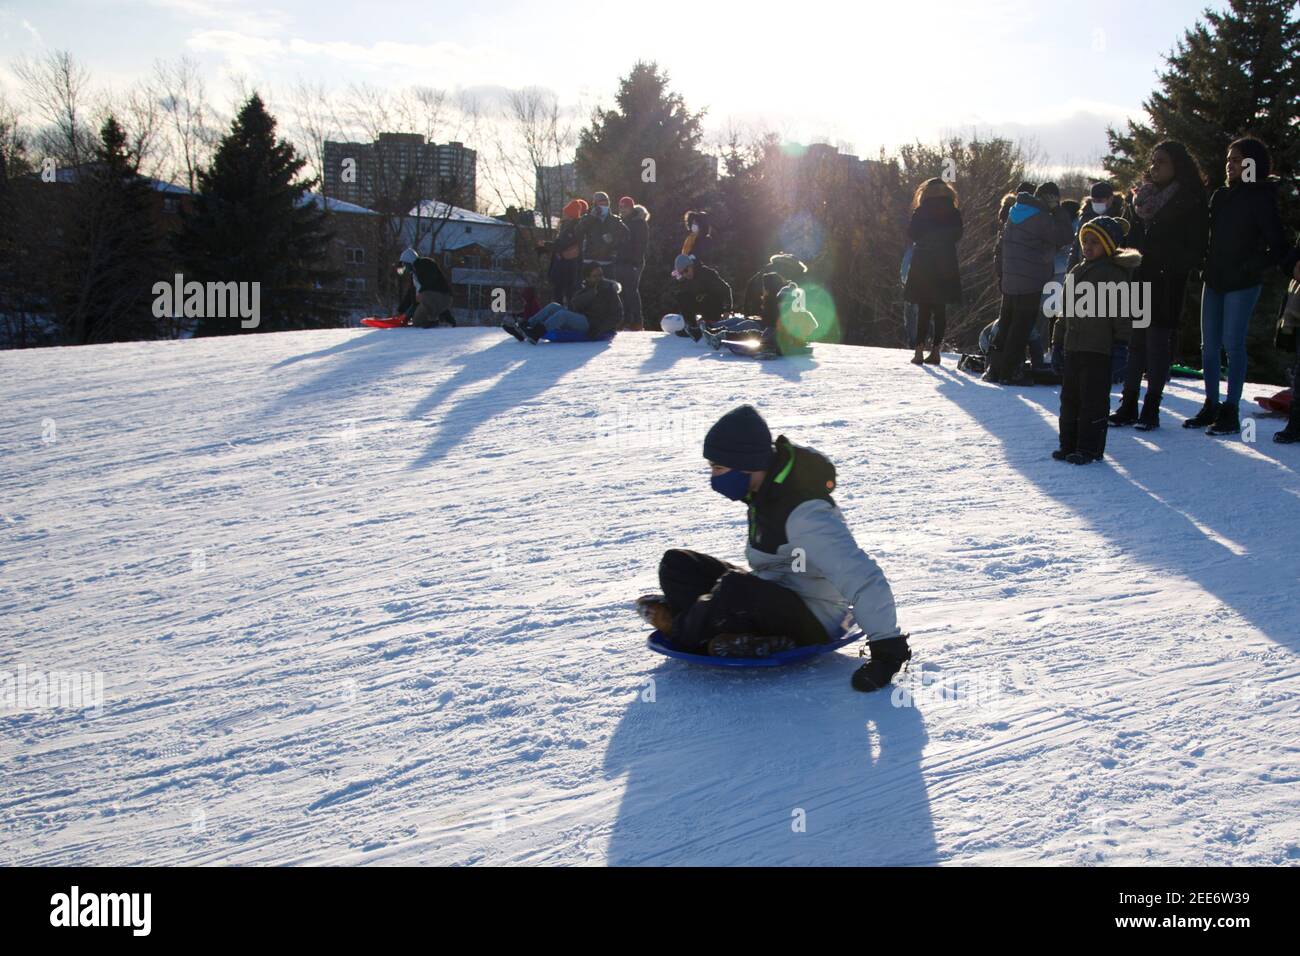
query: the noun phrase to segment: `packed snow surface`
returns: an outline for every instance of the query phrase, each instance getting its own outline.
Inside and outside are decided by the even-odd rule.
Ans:
[[[1271,443],[1280,421],[1257,417],[1257,440],[1215,439],[1177,426],[1199,406],[1199,382],[1174,382],[1160,432],[1111,431],[1106,465],[1055,463],[1056,388],[998,389],[952,368],[915,368],[905,352],[819,345],[813,357],[756,363],[661,334],[623,334],[610,344],[528,346],[492,329],[313,332],[0,353],[0,692],[0,864],[1134,864],[1279,864],[1300,860],[1300,449]],[[861,543],[888,573],[916,655],[893,694],[852,691],[853,647],[789,669],[729,672],[650,654],[630,601],[654,588],[661,551],[685,546],[741,561],[745,510],[710,491],[699,440],[718,414],[754,402],[778,432],[828,453],[840,469],[837,499]],[[101,680],[94,707],[53,693],[51,671]]]

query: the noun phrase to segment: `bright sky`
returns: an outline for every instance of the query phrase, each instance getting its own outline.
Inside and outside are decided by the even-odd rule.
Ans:
[[[391,87],[419,84],[476,91],[487,98],[504,87],[550,87],[566,104],[609,102],[618,80],[638,57],[660,61],[691,108],[709,108],[707,126],[715,131],[730,121],[771,127],[795,141],[844,141],[861,154],[972,127],[1035,139],[1051,164],[1092,164],[1105,148],[1104,126],[1139,112],[1164,54],[1201,13],[1206,0],[1093,0],[1087,4],[1029,0],[933,0],[923,3],[812,0],[672,5],[602,0],[418,2],[191,0],[0,0],[0,85],[12,100],[17,93],[12,57],[64,48],[92,69],[96,82],[122,88],[149,71],[154,60],[189,54],[202,62],[218,102],[227,102],[229,75],[243,73],[276,104],[276,92],[302,77],[342,89],[351,81]]]

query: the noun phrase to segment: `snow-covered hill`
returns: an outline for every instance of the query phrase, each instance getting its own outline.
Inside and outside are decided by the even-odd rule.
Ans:
[[[0,673],[100,672],[102,708],[0,711],[0,864],[174,863],[1293,863],[1300,859],[1300,452],[1269,441],[1278,424],[1261,421],[1258,443],[1217,440],[1176,427],[1199,403],[1194,382],[1172,385],[1162,432],[1112,432],[1108,467],[1054,463],[1056,389],[999,390],[954,370],[911,367],[904,352],[821,346],[812,360],[754,363],[662,335],[622,335],[610,345],[524,346],[492,330],[322,332],[0,354]],[[733,673],[696,668],[650,654],[629,600],[654,586],[658,554],[679,545],[740,558],[744,511],[709,491],[699,437],[723,410],[753,401],[777,430],[826,451],[840,466],[840,506],[893,583],[917,656],[893,697],[850,690],[856,658],[846,650],[792,670]]]

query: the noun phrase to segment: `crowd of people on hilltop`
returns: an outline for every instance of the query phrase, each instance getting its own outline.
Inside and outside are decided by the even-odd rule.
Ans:
[[[1063,201],[1056,183],[1022,183],[1000,203],[994,261],[1002,299],[998,318],[983,331],[984,381],[1009,387],[1058,380],[1061,385],[1060,445],[1053,457],[1081,465],[1103,459],[1108,428],[1131,426],[1147,432],[1160,427],[1160,409],[1176,351],[1176,340],[1190,281],[1202,281],[1200,312],[1204,404],[1183,426],[1219,436],[1241,432],[1239,405],[1247,372],[1246,332],[1269,272],[1278,267],[1291,282],[1278,324],[1278,344],[1294,350],[1296,314],[1300,309],[1300,246],[1288,250],[1268,148],[1253,136],[1231,142],[1225,161],[1225,185],[1208,195],[1205,176],[1184,144],[1169,139],[1153,147],[1142,183],[1123,193],[1100,181],[1080,201]],[[955,188],[939,178],[921,184],[913,200],[904,299],[915,312],[915,364],[939,364],[946,308],[962,300],[956,247],[964,232]],[[1076,314],[1061,299],[1061,291],[1099,305],[1116,300],[1105,293],[1118,284],[1129,285],[1134,294],[1118,301],[1144,303],[1143,314]],[[1273,437],[1280,443],[1300,442],[1300,407],[1292,401],[1288,424]],[[1124,385],[1117,409],[1109,410],[1111,386]],[[1221,395],[1221,355],[1227,353],[1227,391]]]
[[[797,281],[808,269],[796,256],[778,252],[748,282],[742,303],[737,303],[731,287],[712,264],[713,238],[707,210],[690,210],[683,216],[683,241],[667,278],[672,284],[667,297],[677,311],[648,323],[643,314],[640,287],[645,273],[651,211],[626,195],[613,207],[608,192],[596,191],[590,203],[578,197],[565,204],[554,240],[547,247],[550,256],[547,270],[553,301],[544,307],[526,301],[524,309],[506,319],[502,328],[521,341],[567,341],[608,339],[621,330],[663,329],[720,348],[725,343],[747,342],[763,353],[782,354],[805,349],[818,324],[806,305]]]
[[[1300,246],[1287,246],[1268,149],[1247,136],[1230,144],[1225,162],[1226,184],[1210,193],[1197,162],[1182,144],[1168,140],[1153,147],[1142,183],[1124,192],[1097,181],[1080,200],[1063,199],[1056,183],[1022,183],[999,203],[993,259],[1001,297],[997,319],[982,331],[983,380],[1001,387],[1060,382],[1059,446],[1051,457],[1080,465],[1103,460],[1109,428],[1157,429],[1190,282],[1199,281],[1204,404],[1183,426],[1222,436],[1240,431],[1239,406],[1246,375],[1246,331],[1268,273],[1279,267],[1292,281],[1278,328],[1300,361],[1294,326],[1300,315]],[[674,651],[722,657],[762,657],[838,640],[852,614],[867,640],[871,658],[853,676],[853,686],[865,692],[883,688],[912,656],[884,573],[857,545],[834,501],[835,467],[823,455],[771,434],[758,412],[746,405],[727,414],[709,431],[704,448],[714,490],[749,507],[748,571],[701,553],[677,549],[665,553],[658,569],[663,592],[638,599],[637,608]],[[520,340],[591,341],[646,327],[640,295],[649,241],[650,211],[627,195],[613,208],[606,192],[567,204],[549,254],[550,304],[526,294],[523,311],[502,326]],[[739,337],[782,355],[807,346],[817,328],[801,287],[809,268],[796,256],[779,251],[753,273],[739,299],[713,264],[714,240],[706,210],[692,210],[683,217],[684,236],[668,276],[674,308],[658,327],[718,347]],[[913,364],[940,366],[949,310],[964,300],[958,247],[966,232],[956,187],[934,177],[915,188],[908,225],[902,296],[914,319]],[[411,279],[404,304],[417,325],[437,323],[450,303],[450,286],[436,263],[406,252],[400,267]],[[1292,402],[1288,425],[1273,437],[1280,443],[1300,442],[1300,403]],[[1108,290],[1139,285],[1146,297],[1111,297]],[[1085,299],[1095,306],[1124,301],[1121,310],[1071,308]],[[1226,394],[1221,394],[1220,356],[1228,361]],[[795,553],[808,556],[809,567],[791,570]],[[1112,386],[1122,383],[1120,402],[1110,409]]]

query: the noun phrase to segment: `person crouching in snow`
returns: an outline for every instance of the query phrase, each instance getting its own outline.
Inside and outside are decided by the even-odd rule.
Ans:
[[[552,339],[568,341],[595,340],[611,336],[619,330],[623,320],[623,313],[619,282],[604,278],[602,266],[597,262],[584,263],[582,284],[572,297],[571,308],[567,309],[559,302],[553,302],[542,308],[524,322],[510,318],[502,323],[503,329],[521,341],[528,340],[535,343],[543,336],[553,333]]]
[[[419,256],[413,248],[408,247],[401,253],[397,267],[398,276],[410,276],[410,282],[406,284],[398,310],[406,319],[406,324],[428,329],[450,317],[450,310],[453,300],[451,284],[441,266],[435,259]]]
[[[1065,315],[1058,319],[1054,328],[1053,349],[1063,345],[1065,362],[1060,398],[1059,448],[1051,457],[1077,464],[1086,464],[1103,459],[1106,443],[1111,385],[1111,357],[1114,343],[1128,341],[1132,315],[1107,315],[1107,302],[1118,298],[1104,292],[1104,283],[1131,283],[1133,270],[1142,262],[1137,251],[1118,248],[1128,231],[1128,221],[1101,215],[1082,225],[1079,238],[1083,260],[1067,273],[1073,280],[1073,300],[1065,303]],[[1092,316],[1073,315],[1086,286],[1092,286]]]
[[[717,325],[731,311],[733,302],[731,289],[727,282],[713,269],[698,262],[693,256],[683,254],[676,257],[672,275],[677,284],[674,293],[677,303],[678,313],[684,317],[686,327],[675,333],[682,336],[689,336],[698,342],[702,336],[701,327],[710,328]]]
[[[658,568],[662,594],[638,598],[637,611],[679,650],[716,656],[762,657],[798,646],[824,643],[841,634],[850,612],[868,639],[872,659],[853,675],[853,687],[868,692],[886,686],[911,655],[906,635],[899,633],[892,591],[881,569],[858,545],[830,494],[835,488],[835,467],[824,455],[779,436],[774,444],[767,424],[755,408],[746,404],[727,413],[705,435],[704,454],[712,469],[711,488],[730,499],[748,503],[749,533],[746,554],[751,572],[698,552],[675,549],[665,552]]]

